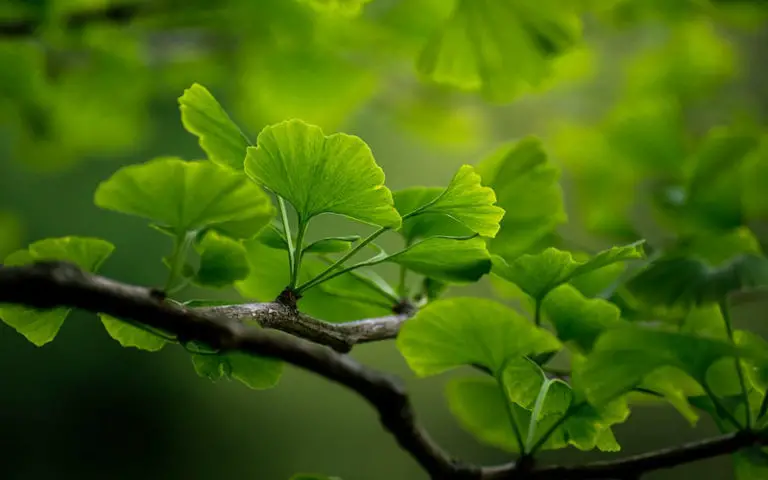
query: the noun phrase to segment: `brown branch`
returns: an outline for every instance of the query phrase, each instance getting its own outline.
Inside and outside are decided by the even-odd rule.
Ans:
[[[577,466],[545,466],[520,470],[513,464],[488,467],[469,465],[455,460],[438,446],[420,426],[416,420],[407,393],[397,379],[369,368],[344,355],[316,343],[284,333],[245,325],[240,314],[267,323],[270,315],[283,316],[284,312],[269,304],[253,307],[256,313],[224,308],[190,309],[182,308],[165,301],[151,289],[125,284],[103,277],[86,273],[70,263],[42,262],[22,267],[0,267],[0,303],[14,303],[36,308],[71,307],[133,320],[177,335],[180,339],[196,340],[225,351],[235,350],[277,358],[315,373],[344,386],[360,395],[378,411],[382,425],[393,434],[401,447],[410,454],[433,479],[481,480],[618,479],[639,478],[642,474],[735,452],[748,447],[767,444],[768,439],[764,433],[740,432],[711,439],[612,461],[598,462]],[[362,332],[370,332],[369,326],[363,322]],[[393,318],[390,323],[399,325],[398,321]]]

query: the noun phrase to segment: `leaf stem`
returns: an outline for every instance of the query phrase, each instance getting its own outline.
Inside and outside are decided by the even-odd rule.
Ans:
[[[745,408],[745,424],[747,428],[750,428],[752,424],[751,411],[749,401],[749,394],[746,385],[745,376],[742,364],[740,358],[736,357],[734,360],[743,400]],[[724,320],[728,337],[731,343],[735,346],[732,323],[727,303],[727,300],[722,300],[719,305],[720,310]]]
[[[290,282],[291,288],[296,285],[294,276],[296,271],[295,266],[296,262],[295,255],[295,248],[290,228],[285,200],[279,195],[275,194],[276,196],[280,212],[283,229],[283,232],[285,236],[288,249],[288,255],[290,276]]]
[[[536,453],[546,442],[557,429],[582,408],[589,404],[586,402],[582,402],[572,406],[553,424],[549,427],[529,450],[527,454],[532,455]]]
[[[534,321],[534,322],[537,327],[541,326],[541,310],[542,300],[536,299],[535,300]]]
[[[541,375],[544,376],[542,385],[536,399],[529,424],[528,434],[526,441],[526,449],[530,451],[531,447],[533,446],[537,427],[538,418],[541,413],[542,408],[550,387],[553,382],[551,379],[546,378],[546,375]]]
[[[507,358],[502,364],[494,376],[501,394],[503,403],[517,442],[521,456],[526,456],[526,445],[522,437],[522,434],[519,426],[514,414],[512,406],[514,402],[510,399],[507,391],[504,385],[503,374],[507,365],[511,358]]]
[[[298,225],[298,229],[295,248],[294,246],[294,259],[291,271],[291,275],[290,279],[289,288],[293,289],[298,281],[301,265],[303,255],[304,241],[308,225],[308,221],[305,221],[301,218],[299,218]]]
[[[169,273],[163,291],[167,293],[172,291],[183,269],[188,250],[195,238],[196,232],[192,231],[186,231],[177,235],[175,239],[172,253],[170,258]]]
[[[366,246],[372,242],[381,235],[390,229],[390,227],[381,227],[361,241],[353,248],[314,278],[297,287],[296,292],[300,294],[313,287],[336,276],[333,272],[340,268],[343,264],[346,261],[357,253]],[[358,264],[359,267],[364,265]]]
[[[717,412],[724,418],[733,425],[736,429],[740,431],[744,429],[744,428],[736,418],[725,407],[720,401],[705,381],[702,385],[705,392],[710,399],[713,403]]]

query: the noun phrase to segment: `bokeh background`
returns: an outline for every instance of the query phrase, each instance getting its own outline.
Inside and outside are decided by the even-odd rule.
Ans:
[[[763,131],[768,110],[766,1],[648,0],[483,0],[511,5],[505,17],[481,26],[500,41],[507,63],[488,80],[428,69],[422,59],[460,2],[441,0],[238,0],[203,1],[3,0],[0,4],[0,257],[41,238],[74,235],[103,237],[118,246],[102,273],[127,282],[160,286],[166,275],[160,259],[170,251],[171,243],[140,220],[97,209],[92,202],[94,188],[121,166],[167,154],[193,160],[204,156],[195,139],[181,127],[177,99],[193,81],[206,85],[253,138],[264,125],[296,116],[330,131],[354,133],[369,143],[393,190],[413,185],[444,185],[461,164],[479,162],[503,143],[532,135],[542,139],[552,162],[561,168],[568,221],[548,234],[546,241],[584,253],[641,238],[664,243],[680,233],[667,201],[686,179],[699,148],[712,127]],[[300,470],[339,476],[346,480],[420,479],[427,478],[381,427],[374,412],[354,395],[298,369],[288,368],[277,389],[255,392],[236,382],[213,383],[196,375],[186,352],[176,347],[153,354],[119,347],[91,315],[77,313],[69,318],[55,341],[38,349],[5,325],[0,325],[0,479],[286,479]],[[364,363],[399,374],[408,382],[419,417],[444,447],[469,462],[506,462],[508,455],[478,443],[451,418],[442,393],[447,376],[415,380],[391,342],[357,348],[352,355]],[[693,428],[669,406],[651,405],[635,407],[629,421],[615,429],[625,455],[717,433],[706,418]],[[647,478],[733,478],[728,459],[723,457]],[[722,236],[743,228],[749,219],[724,209],[711,212]],[[568,450],[545,454],[548,461],[573,462],[605,456]],[[499,296],[486,279],[479,284],[449,293]],[[461,64],[474,64],[470,54],[449,49],[441,52]],[[233,289],[187,295],[240,299]],[[765,246],[767,230],[758,222],[748,225]],[[740,169],[740,156],[721,170],[725,177]],[[315,228],[317,236],[336,226],[332,221]]]

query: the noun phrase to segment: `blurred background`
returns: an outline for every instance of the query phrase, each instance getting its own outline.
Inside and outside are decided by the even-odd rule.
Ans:
[[[92,202],[95,187],[122,166],[164,155],[203,159],[196,138],[183,130],[176,100],[194,81],[207,86],[252,138],[266,125],[292,117],[360,136],[370,145],[393,190],[415,185],[444,185],[462,163],[476,164],[505,143],[531,135],[541,138],[552,163],[560,169],[568,222],[556,221],[538,242],[587,253],[646,237],[652,246],[692,240],[703,249],[746,234],[763,249],[768,243],[765,210],[744,209],[741,194],[761,198],[768,179],[749,168],[766,155],[765,122],[768,109],[766,2],[759,0],[461,0],[133,0],[4,0],[0,2],[0,257],[41,238],[74,235],[104,237],[118,247],[101,272],[129,283],[160,286],[166,275],[160,259],[170,251],[170,241],[138,219],[97,209]],[[171,347],[154,354],[118,346],[91,315],[77,313],[69,318],[55,341],[38,349],[7,326],[0,325],[0,479],[191,479],[224,478],[283,479],[302,471],[336,475],[346,480],[420,479],[427,478],[379,425],[376,414],[356,396],[303,371],[288,367],[277,389],[256,392],[234,381],[213,383],[196,375],[185,351]],[[450,415],[443,394],[446,376],[415,380],[391,342],[357,348],[352,355],[364,363],[402,375],[412,392],[417,413],[441,445],[467,462],[507,462],[509,454],[478,444]],[[655,405],[635,407],[629,421],[615,429],[625,455],[717,433],[707,418],[693,428],[671,407]],[[694,216],[679,198],[707,151],[712,130],[755,139],[730,156],[710,182]],[[647,478],[732,478],[729,460],[722,457]],[[545,454],[553,462],[577,462],[607,456],[568,450]],[[487,279],[474,286],[451,289],[450,294],[500,296]],[[189,293],[190,297],[242,298],[235,289]],[[359,229],[330,220],[313,227],[317,236],[333,228]],[[476,24],[461,23],[468,8],[480,13]]]

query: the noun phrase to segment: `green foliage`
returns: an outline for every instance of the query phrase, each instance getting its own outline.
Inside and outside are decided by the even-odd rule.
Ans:
[[[221,353],[192,353],[192,361],[195,369],[198,374],[211,380],[230,379],[238,380],[250,388],[255,389],[265,389],[275,387],[282,373],[283,363],[273,359],[260,357],[239,352]]]
[[[4,263],[9,266],[28,264],[41,261],[63,261],[72,263],[89,272],[96,272],[113,251],[115,247],[110,243],[102,239],[83,237],[63,237],[41,240],[29,245],[27,249],[14,252],[5,258]],[[59,308],[41,311],[29,308],[13,305],[1,305],[0,310],[0,319],[20,333],[36,346],[42,346],[54,339],[72,309],[66,308]]]
[[[163,348],[167,342],[164,338],[144,327],[143,328],[129,322],[115,318],[105,314],[99,314],[102,323],[110,336],[119,342],[122,347],[132,347],[151,352],[156,352]]]

